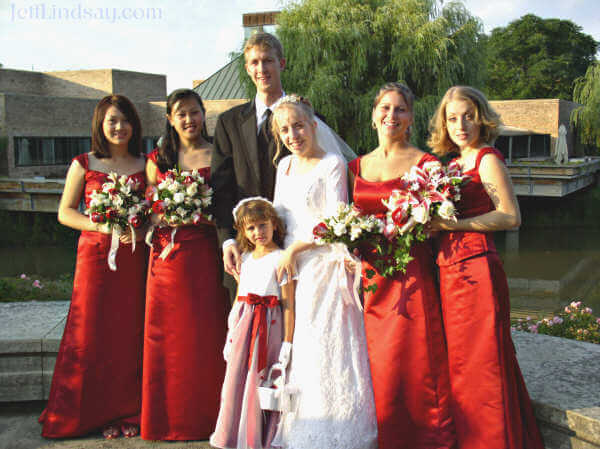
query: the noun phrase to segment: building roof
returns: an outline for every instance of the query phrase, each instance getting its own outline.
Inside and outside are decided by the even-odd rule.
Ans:
[[[220,69],[203,82],[193,89],[200,95],[203,100],[248,99],[246,91],[240,79],[239,66],[241,55],[236,58]]]

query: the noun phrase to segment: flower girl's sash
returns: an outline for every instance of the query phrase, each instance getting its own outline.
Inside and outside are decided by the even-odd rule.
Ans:
[[[273,295],[266,296],[262,296],[250,293],[246,296],[239,296],[238,300],[242,301],[254,306],[253,310],[252,331],[249,352],[250,356],[248,360],[248,367],[250,370],[256,341],[258,336],[258,360],[257,371],[260,372],[267,367],[267,355],[268,351],[267,338],[268,330],[267,313],[267,309],[276,307],[280,304],[278,297]]]

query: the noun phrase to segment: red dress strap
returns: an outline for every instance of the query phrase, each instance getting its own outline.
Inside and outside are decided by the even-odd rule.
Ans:
[[[497,157],[504,163],[505,161],[503,154],[500,151],[493,147],[487,147],[480,149],[477,156],[476,161],[475,167],[478,172],[481,160],[485,155],[489,154],[493,154]]]
[[[147,155],[147,158],[156,164],[157,164],[158,152],[158,148],[157,148]]]
[[[348,164],[348,166],[350,170],[353,174],[354,176],[358,176],[360,172],[360,163],[361,157],[357,157]]]
[[[418,168],[422,168],[425,163],[430,162],[439,162],[439,159],[435,156],[430,153],[425,153],[420,159],[417,164]]]
[[[87,172],[89,165],[88,153],[83,153],[73,158],[73,161],[77,161]]]

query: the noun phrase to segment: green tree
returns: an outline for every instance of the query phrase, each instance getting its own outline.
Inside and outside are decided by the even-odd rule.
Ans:
[[[487,68],[488,72],[487,89],[489,96],[494,99],[559,98],[571,101],[574,80],[584,74],[588,66],[594,61],[598,43],[590,36],[583,33],[581,27],[568,20],[550,19],[543,19],[529,13],[512,22],[506,27],[494,28],[487,42]]]
[[[585,75],[576,80],[573,95],[573,100],[583,105],[574,110],[571,115],[571,120],[577,131],[579,141],[585,145],[595,146],[597,152],[600,147],[600,63],[597,62],[589,66]]]
[[[482,53],[478,43],[482,35],[480,22],[469,13],[461,2],[444,2],[438,0],[305,0],[290,5],[283,10],[278,18],[277,34],[284,47],[288,65],[282,74],[284,88],[289,92],[296,92],[308,97],[330,126],[336,130],[356,151],[363,153],[376,146],[376,135],[370,127],[373,97],[380,86],[388,81],[401,81],[410,86],[416,96],[413,142],[424,149],[428,122],[437,103],[447,88],[455,84],[481,85],[482,81]]]

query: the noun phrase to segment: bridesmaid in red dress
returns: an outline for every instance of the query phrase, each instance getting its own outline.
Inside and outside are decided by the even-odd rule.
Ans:
[[[500,152],[487,144],[497,138],[500,121],[481,92],[470,87],[457,86],[450,88],[443,98],[431,122],[432,132],[429,143],[437,154],[444,155],[454,151],[460,153],[456,160],[471,180],[461,191],[461,199],[457,205],[459,216],[456,222],[437,219],[432,223],[432,230],[450,231],[440,233],[437,261],[440,268],[440,292],[448,350],[453,412],[460,449],[540,449],[544,447],[536,422],[530,400],[518,365],[510,332],[510,315],[509,293],[505,274],[493,242],[492,231],[511,229],[520,226],[520,212],[509,175]]]
[[[82,194],[88,206],[91,192],[102,187],[109,172],[127,175],[145,185],[144,165],[146,160],[141,154],[141,124],[133,104],[124,96],[112,95],[102,99],[94,109],[91,152],[77,156],[73,161],[68,171],[58,211],[58,221],[64,225],[82,231],[79,240],[71,304],[55,367],[48,403],[39,420],[43,424],[42,435],[47,438],[60,438],[78,436],[103,428],[104,437],[113,438],[122,432],[126,436],[137,435],[141,402],[141,380],[145,277],[147,254],[145,245],[139,243],[132,254],[129,232],[122,236],[116,259],[117,271],[110,271],[107,258],[111,243],[110,229],[98,223],[94,223],[78,209]],[[139,239],[143,239],[143,232],[138,232]]]
[[[447,358],[438,293],[434,278],[434,263],[430,241],[413,245],[411,255],[415,258],[408,264],[406,273],[386,279],[377,273],[369,282],[378,285],[375,293],[366,293],[364,298],[365,326],[377,414],[379,449],[446,449],[455,447],[454,430],[449,408],[449,388]],[[383,216],[386,210],[381,200],[388,198],[392,190],[400,187],[400,178],[415,165],[420,166],[437,158],[413,146],[407,141],[413,117],[413,93],[405,86],[398,83],[388,83],[381,88],[375,99],[372,117],[373,125],[378,134],[379,146],[369,154],[350,162],[350,179],[354,204],[365,213]],[[371,262],[375,256],[373,252],[363,255],[363,274],[367,270],[375,270]]]
[[[207,440],[215,427],[220,401],[220,392],[225,372],[225,363],[221,352],[226,338],[226,322],[229,303],[228,295],[222,285],[215,226],[211,224],[182,226],[177,229],[172,250],[164,260],[158,256],[170,241],[173,228],[160,217],[155,215],[152,220],[159,225],[154,232],[147,279],[146,316],[145,320],[141,438],[149,440]],[[171,93],[167,100],[167,116],[166,133],[160,148],[151,153],[146,168],[149,184],[160,184],[168,170],[177,166],[181,169],[198,169],[205,178],[209,177],[211,148],[204,123],[205,111],[198,93],[188,89],[180,89]]]

